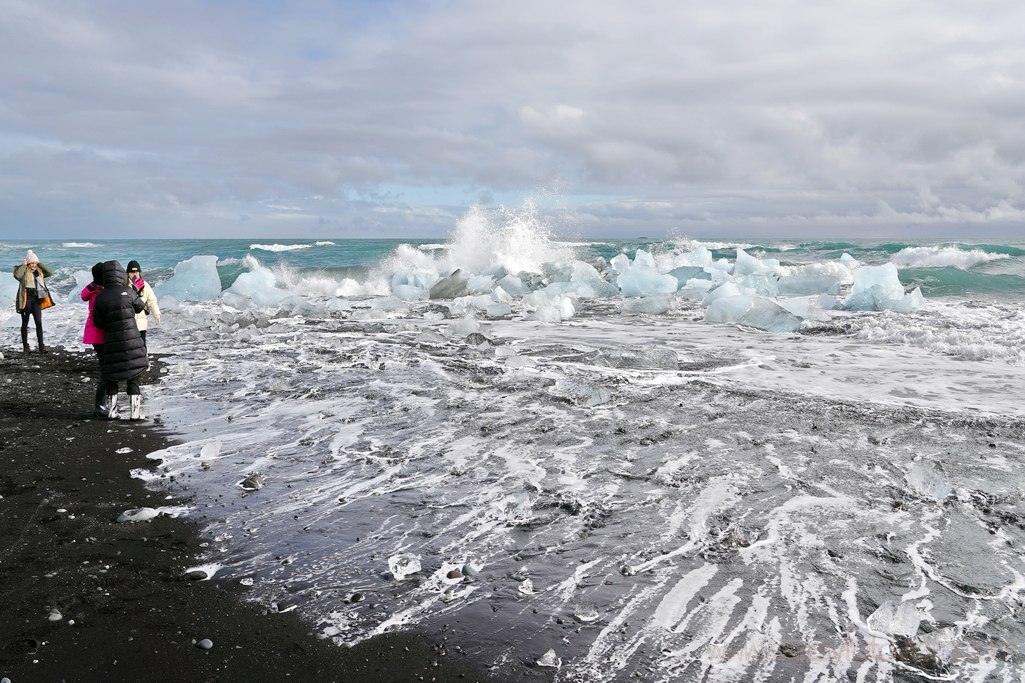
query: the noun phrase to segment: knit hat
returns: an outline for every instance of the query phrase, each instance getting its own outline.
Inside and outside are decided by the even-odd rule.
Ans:
[[[132,271],[133,269],[141,271],[141,266],[137,260],[130,260],[127,265],[126,271]]]
[[[103,263],[98,261],[92,268],[93,284],[98,285],[103,285]]]
[[[33,250],[29,249],[26,253],[25,260],[26,264],[33,263],[39,263],[39,259],[33,251]]]

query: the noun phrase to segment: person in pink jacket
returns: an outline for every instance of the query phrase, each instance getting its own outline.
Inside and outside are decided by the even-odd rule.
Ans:
[[[88,313],[84,324],[83,343],[92,345],[96,353],[98,360],[102,366],[102,357],[105,340],[105,332],[94,324],[93,314],[96,297],[103,289],[103,280],[102,263],[97,263],[92,268],[93,281],[80,291],[82,300],[88,303]],[[108,412],[104,381],[99,378],[95,393],[95,404],[93,414],[99,416],[106,416]]]

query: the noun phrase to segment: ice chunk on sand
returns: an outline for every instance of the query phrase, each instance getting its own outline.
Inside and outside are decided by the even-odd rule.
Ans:
[[[464,337],[472,333],[481,331],[480,323],[474,319],[470,318],[461,318],[463,319],[454,320],[447,326],[446,333],[452,337]]]
[[[505,362],[507,368],[513,369],[530,368],[537,366],[537,362],[534,358],[527,356],[514,355],[507,358]]]
[[[668,274],[676,278],[678,282],[678,288],[684,287],[688,281],[693,279],[698,280],[711,280],[711,276],[704,268],[695,266],[681,266],[671,270]]]
[[[541,667],[555,668],[557,669],[561,667],[562,662],[553,649],[549,649],[542,657],[537,660],[537,665]]]
[[[424,330],[414,339],[417,343],[437,346],[441,346],[448,343],[447,338],[432,330]]]
[[[701,302],[706,308],[710,306],[716,301],[720,299],[738,296],[745,294],[735,282],[725,282],[707,292],[708,293]]]
[[[643,347],[625,348],[603,349],[598,351],[594,361],[596,365],[608,367],[636,369],[659,369],[676,370],[679,366],[678,356],[673,349],[665,347]]]
[[[905,313],[920,309],[924,304],[924,299],[919,288],[909,294],[905,294],[903,286],[900,282],[896,266],[892,262],[879,266],[864,266],[854,272],[854,282],[851,292],[844,304],[846,310],[866,311],[877,310],[892,310]]]
[[[831,319],[830,315],[820,308],[818,299],[814,297],[802,297],[804,298],[782,299],[778,300],[778,305],[782,307],[794,315],[803,320],[827,321]],[[830,302],[829,307],[833,307]]]
[[[737,248],[737,256],[734,266],[733,273],[738,276],[777,270],[780,264],[778,260],[772,259],[767,259],[761,260],[747,253],[744,249]]]
[[[941,502],[953,494],[953,488],[942,466],[937,462],[930,460],[919,460],[912,465],[904,477],[909,488],[921,496]]]
[[[160,296],[171,296],[180,301],[200,301],[217,299],[221,292],[221,283],[216,266],[217,262],[217,256],[207,255],[197,255],[175,265],[173,276],[160,286]]]
[[[530,521],[532,514],[532,503],[529,495],[526,491],[521,491],[510,495],[492,504],[498,518],[511,525],[520,525]]]
[[[225,302],[237,308],[245,308],[245,302],[249,301],[258,306],[266,307],[277,306],[294,294],[287,290],[278,288],[276,276],[268,269],[262,267],[258,267],[251,271],[241,273],[229,289],[224,292]]]
[[[716,300],[705,312],[705,320],[711,322],[730,322],[771,332],[793,332],[800,329],[800,319],[774,302],[762,297],[740,295]]]
[[[503,302],[496,302],[487,306],[485,310],[487,316],[491,318],[496,318],[511,315],[512,309],[509,303]]]
[[[640,298],[628,299],[623,302],[622,310],[625,312],[659,315],[668,311],[672,303],[672,297],[668,294],[659,294],[657,295],[647,296]]]
[[[498,286],[513,296],[521,297],[529,293],[530,289],[526,286],[520,278],[514,275],[508,275],[497,282]]]
[[[794,275],[784,276],[779,279],[777,289],[780,296],[805,296],[819,294],[837,294],[842,280],[837,275]]]
[[[161,514],[159,510],[149,507],[130,509],[123,512],[119,515],[116,521],[119,523],[131,523],[149,521],[157,517]]]
[[[489,275],[477,275],[469,278],[466,286],[468,292],[473,294],[488,293],[492,291],[496,285],[495,279]]]
[[[552,394],[566,399],[576,404],[591,407],[609,402],[612,397],[612,390],[606,387],[596,386],[571,379],[557,379],[551,390]]]
[[[400,299],[409,301],[427,298],[427,290],[410,285],[401,284],[392,286],[392,293]]]
[[[629,257],[624,254],[619,254],[610,260],[610,265],[613,270],[618,273],[622,273],[630,267],[631,263]]]
[[[562,296],[548,297],[544,291],[538,291],[530,294],[524,298],[525,305],[537,307],[532,314],[526,316],[525,320],[533,320],[550,323],[557,323],[572,318],[577,312],[571,296]]]
[[[711,280],[695,279],[691,279],[685,283],[678,292],[679,297],[692,301],[702,301],[708,294],[714,284]]]
[[[421,571],[421,563],[419,555],[405,553],[401,553],[391,556],[388,560],[388,567],[395,580],[400,581],[404,580],[408,576]]]
[[[898,605],[891,601],[885,601],[867,619],[868,626],[876,631],[895,636],[914,637],[921,621],[921,615],[916,607],[910,602],[906,601]]]
[[[661,273],[654,268],[635,265],[619,274],[617,282],[620,290],[625,297],[641,297],[676,292],[679,287],[678,281],[674,276]]]

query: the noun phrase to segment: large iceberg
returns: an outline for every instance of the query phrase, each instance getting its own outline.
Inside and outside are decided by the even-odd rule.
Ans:
[[[221,283],[217,268],[217,256],[207,255],[198,255],[176,264],[172,277],[160,286],[160,296],[171,296],[180,301],[200,301],[217,299],[221,293]]]
[[[292,292],[278,287],[275,275],[268,269],[257,266],[254,270],[240,274],[232,285],[222,295],[222,300],[229,305],[239,308],[246,308],[248,302],[263,307],[277,306],[290,297],[294,296]]]
[[[843,305],[846,310],[860,311],[889,310],[905,313],[919,310],[925,303],[919,287],[909,294],[905,294],[904,288],[899,279],[896,266],[891,263],[878,266],[864,266],[854,271],[854,282],[851,292]]]

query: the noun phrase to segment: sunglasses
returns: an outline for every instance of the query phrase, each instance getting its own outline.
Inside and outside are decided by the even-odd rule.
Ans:
[[[127,272],[132,273],[140,272],[140,270],[138,269],[131,269]]]

